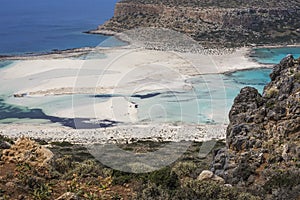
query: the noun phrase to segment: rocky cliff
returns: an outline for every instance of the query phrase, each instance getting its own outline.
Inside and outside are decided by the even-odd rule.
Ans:
[[[230,184],[241,186],[245,186],[270,199],[298,199],[300,196],[300,181],[299,177],[300,173],[300,64],[300,59],[295,59],[290,55],[285,58],[279,64],[275,66],[270,76],[272,81],[265,87],[262,96],[256,89],[249,87],[243,88],[240,93],[235,99],[229,115],[230,123],[227,129],[227,136],[226,141],[227,147],[216,151],[212,170],[218,175],[222,177]]]
[[[295,43],[300,41],[300,3],[297,1],[259,1],[253,0],[249,1],[237,0],[231,1],[219,0],[215,1],[207,0],[202,1],[188,0],[181,1],[169,0],[157,1],[159,0],[124,0],[116,4],[114,17],[97,28],[104,33],[112,31],[116,32],[120,32],[138,27],[160,27],[172,29],[189,35],[203,44],[229,46],[235,46],[248,45],[254,43],[259,44],[274,43]]]

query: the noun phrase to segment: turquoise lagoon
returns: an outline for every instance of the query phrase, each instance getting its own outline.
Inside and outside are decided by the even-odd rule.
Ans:
[[[298,47],[283,47],[281,48],[261,48],[255,49],[252,55],[251,56],[257,61],[264,64],[276,64],[280,62],[282,58],[284,58],[286,55],[291,54],[296,58],[300,57],[300,48]]]
[[[255,87],[261,94],[264,87],[270,80],[269,75],[271,72],[271,68],[262,68],[258,69],[251,69],[222,74],[208,74],[195,77],[185,81],[192,86],[192,90],[172,91],[149,91],[148,93],[130,94],[115,94],[93,95],[76,95],[75,98],[79,99],[82,103],[94,101],[97,102],[104,102],[119,95],[125,97],[129,100],[138,104],[138,122],[160,122],[175,123],[214,124],[224,124],[228,123],[228,113],[232,105],[234,99],[242,88],[246,86]],[[29,107],[25,107],[19,106],[12,101],[13,98],[3,94],[0,101],[0,123],[42,122],[47,123],[59,123],[65,126],[74,127],[74,119],[68,119],[52,116],[50,111],[58,110],[72,104],[72,96],[39,97],[38,99],[32,98],[24,98],[24,100]],[[265,53],[259,52],[269,52],[269,50],[258,49],[252,56],[252,57],[265,64],[277,61],[276,59],[282,58],[291,53],[297,56],[300,48],[285,48],[281,49],[277,48],[267,58]],[[0,67],[8,67],[12,62],[1,62]],[[114,125],[117,122],[105,121],[104,126]],[[10,99],[9,103],[5,100]],[[83,121],[88,119],[79,119]]]
[[[130,98],[131,101],[136,102],[139,106],[139,120],[143,121],[166,122],[208,123],[209,124],[228,123],[227,115],[232,105],[234,99],[242,87],[249,86],[257,88],[259,92],[262,92],[264,87],[270,80],[269,75],[272,69],[252,69],[248,70],[238,71],[226,74],[211,74],[203,75],[187,80],[193,87],[193,89],[188,91],[164,91],[157,93],[149,98]],[[149,93],[148,96],[152,96]]]
[[[108,47],[125,45],[114,37],[83,34],[83,32],[96,27],[110,18],[113,14],[114,5],[119,0],[64,0],[58,1],[24,0],[3,0],[0,9],[0,55],[7,54],[20,54],[48,52],[55,49],[61,50],[65,49],[99,45]],[[138,122],[175,122],[198,123],[227,123],[227,116],[234,99],[241,89],[246,86],[256,87],[261,93],[264,86],[270,81],[269,76],[271,69],[253,69],[224,74],[209,74],[200,76],[187,80],[193,89],[180,91],[151,91],[145,94],[108,94],[99,96],[83,95],[74,96],[83,103],[89,103],[91,98],[98,102],[104,102],[116,96],[123,96],[138,104]],[[26,98],[22,99],[28,107],[19,106],[17,100],[11,97],[13,91],[8,87],[0,85],[1,90],[0,99],[0,123],[20,123],[24,122],[51,123],[59,123],[65,126],[74,126],[74,119],[65,119],[52,116],[53,112],[72,104],[72,96],[53,96],[34,98]],[[260,48],[253,51],[251,57],[261,63],[266,64],[275,64],[288,54],[292,54],[296,57],[300,57],[300,47],[286,47],[284,48]],[[15,61],[0,61],[0,69],[11,66]],[[91,59],[95,56],[99,59],[99,55],[90,55],[86,59]]]
[[[193,86],[193,90],[171,91],[152,91],[147,93],[133,94],[123,94],[87,95],[77,95],[73,96],[77,102],[87,103],[96,102],[104,102],[115,97],[122,96],[135,103],[138,104],[138,122],[158,122],[175,123],[179,122],[190,123],[205,123],[210,124],[227,123],[227,116],[234,99],[242,87],[249,86],[257,88],[261,93],[263,88],[269,81],[269,74],[272,69],[254,69],[250,70],[238,71],[226,74],[210,74],[199,76],[186,81]],[[58,123],[73,127],[72,119],[63,119],[50,115],[68,106],[72,105],[72,96],[50,96],[34,98],[22,98],[21,102],[30,108],[18,106],[18,99],[3,95],[0,104],[0,123],[12,123],[31,122]],[[9,104],[4,100],[8,100]]]

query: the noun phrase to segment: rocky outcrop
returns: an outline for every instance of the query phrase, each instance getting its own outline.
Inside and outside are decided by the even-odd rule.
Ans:
[[[40,167],[44,167],[48,166],[50,162],[53,157],[53,153],[48,149],[43,147],[34,141],[31,140],[27,138],[21,138],[17,140],[15,144],[10,147],[10,149],[3,150],[3,154],[1,159],[5,162],[10,163],[14,163],[18,164],[21,163],[26,163],[30,165],[31,166],[39,168]]]
[[[279,64],[275,66],[270,76],[272,81],[265,87],[262,96],[256,89],[249,87],[243,88],[240,93],[235,99],[229,115],[230,123],[227,129],[226,138],[226,148],[220,149],[215,152],[214,160],[212,170],[215,174],[224,178],[226,182],[234,185],[245,186],[257,191],[269,198],[274,199],[295,199],[300,197],[299,189],[300,183],[298,176],[300,175],[300,74],[300,59],[294,59],[292,55],[288,55]]]
[[[162,1],[148,0],[124,0],[116,4],[114,16],[104,24],[97,28],[104,33],[108,31],[120,32],[139,27],[153,27],[168,28],[180,32],[185,33],[203,44],[215,45],[238,46],[255,43],[259,44],[272,43],[276,42],[281,43],[292,43],[299,42],[300,30],[300,3],[296,1],[279,1],[281,2],[261,1],[234,1],[230,3],[223,0],[215,1],[195,1],[191,0],[179,1],[166,0]]]

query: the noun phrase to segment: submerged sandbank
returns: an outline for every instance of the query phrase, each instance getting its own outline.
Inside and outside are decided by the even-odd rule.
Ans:
[[[151,50],[128,46],[124,47],[92,50],[86,57],[69,58],[45,57],[35,57],[34,59],[15,62],[8,67],[1,69],[0,80],[0,90],[2,94],[6,94],[6,102],[17,105],[43,109],[49,115],[61,118],[85,118],[123,122],[138,122],[137,110],[139,105],[135,105],[128,96],[151,94],[157,92],[191,92],[193,98],[197,98],[197,94],[193,94],[194,88],[188,80],[193,77],[205,74],[217,74],[251,68],[259,68],[263,66],[248,58],[250,48],[240,48],[230,53],[213,55],[206,55],[198,53]],[[209,119],[217,117],[217,121],[226,123],[226,102],[220,102],[219,98],[210,100],[203,111]],[[110,99],[82,97],[77,95],[108,95],[114,95]],[[154,107],[149,104],[148,112],[156,112],[156,117],[158,112],[165,112],[164,108]],[[213,79],[215,86],[211,90],[224,87],[222,79]],[[179,95],[173,94],[176,101],[181,105]],[[193,111],[191,114],[197,114],[195,109],[187,109],[185,113]],[[216,102],[221,105],[214,105],[214,110],[210,107]],[[199,102],[192,102],[192,106],[197,106]],[[143,115],[149,114],[143,111]],[[226,96],[224,92],[220,95]],[[190,98],[186,96],[183,100]],[[173,109],[183,109],[176,107]]]

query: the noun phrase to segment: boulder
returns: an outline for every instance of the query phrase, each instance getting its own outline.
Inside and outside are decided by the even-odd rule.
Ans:
[[[203,170],[199,176],[198,176],[197,180],[204,181],[204,180],[208,180],[212,179],[212,178],[214,175],[214,173],[208,170]]]
[[[10,163],[8,162],[17,163],[27,163],[35,167],[44,167],[48,166],[53,157],[53,153],[48,149],[31,140],[28,138],[19,138],[14,145],[13,144],[10,148],[3,151],[2,160],[5,162]]]
[[[212,181],[216,182],[220,184],[225,184],[225,180],[219,176],[215,175],[212,171],[207,170],[203,170],[197,178],[197,180],[202,181]]]

